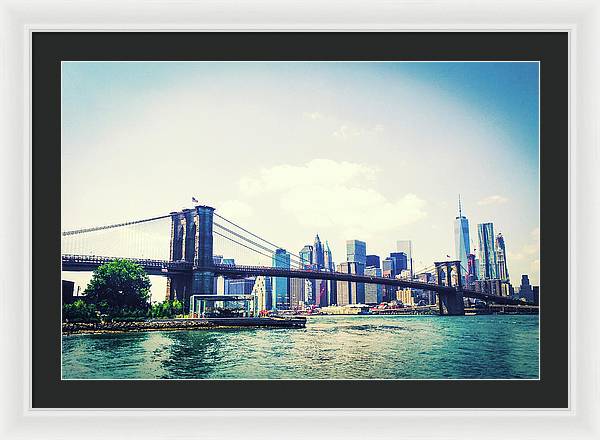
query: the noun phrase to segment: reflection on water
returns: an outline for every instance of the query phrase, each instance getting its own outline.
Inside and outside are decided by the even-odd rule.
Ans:
[[[239,379],[339,379],[508,378],[538,378],[539,346],[538,316],[520,315],[513,316],[485,315],[456,317],[418,316],[326,316],[308,317],[306,329],[236,329],[204,331],[180,331],[63,336],[63,378],[146,379],[234,378]]]

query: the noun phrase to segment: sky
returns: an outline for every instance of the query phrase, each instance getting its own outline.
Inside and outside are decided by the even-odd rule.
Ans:
[[[460,193],[463,213],[470,223],[471,249],[477,248],[477,223],[494,222],[494,232],[504,234],[511,282],[518,288],[522,274],[528,274],[533,284],[539,284],[539,68],[537,62],[452,62],[62,62],[62,229],[66,230],[150,217],[191,206],[191,197],[216,208],[216,212],[295,253],[314,240],[315,233],[329,242],[335,263],[346,260],[346,239],[366,240],[368,253],[384,257],[396,250],[396,240],[412,240],[415,269],[455,255],[453,227]],[[154,279],[153,299],[164,298],[164,280]],[[71,274],[70,278],[85,282],[85,276]]]

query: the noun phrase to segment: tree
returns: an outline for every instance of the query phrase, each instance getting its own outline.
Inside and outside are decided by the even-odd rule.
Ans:
[[[132,309],[147,309],[150,296],[150,291],[151,283],[147,274],[142,266],[125,259],[118,259],[114,261],[100,266],[94,271],[92,278],[85,291],[86,297],[86,302],[98,305],[101,309],[116,310],[125,308]]]

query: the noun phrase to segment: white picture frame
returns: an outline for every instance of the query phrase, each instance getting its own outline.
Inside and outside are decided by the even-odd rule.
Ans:
[[[0,320],[2,343],[0,437],[6,439],[29,438],[161,438],[172,437],[229,438],[398,438],[561,438],[600,439],[600,353],[598,349],[599,321],[595,315],[600,302],[593,285],[599,237],[597,226],[600,215],[598,166],[600,161],[600,49],[600,3],[590,0],[541,2],[536,0],[467,2],[463,0],[433,1],[275,1],[173,3],[166,0],[114,2],[95,0],[77,3],[54,0],[25,2],[5,0],[0,2],[0,75],[2,100],[0,177],[2,246],[0,250],[1,295]],[[567,31],[570,35],[570,199],[569,203],[570,245],[569,279],[570,327],[570,408],[562,410],[521,409],[507,410],[482,410],[418,409],[410,410],[362,409],[176,410],[140,409],[118,410],[44,410],[31,408],[31,322],[30,318],[31,270],[31,158],[30,117],[31,33],[38,30],[63,31],[218,30],[395,31]],[[515,395],[515,409],[520,401]]]

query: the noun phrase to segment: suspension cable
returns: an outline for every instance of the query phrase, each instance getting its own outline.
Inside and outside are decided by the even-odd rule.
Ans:
[[[252,248],[243,243],[241,243],[232,238],[213,230],[213,233],[244,247],[252,251],[267,257],[270,258],[275,258],[276,261],[281,262],[285,262],[284,260],[280,259],[276,256],[267,254],[260,251]],[[294,262],[295,265],[298,262]]]
[[[109,225],[94,227],[81,229],[62,232],[62,236],[78,235],[84,233],[92,232],[126,226],[148,222],[152,221],[167,218],[172,216],[168,214],[163,216],[154,217],[146,219],[132,221],[121,223]]]
[[[213,223],[213,225],[218,227],[238,237],[239,238],[248,242],[255,246],[260,248],[265,251],[273,253],[275,251],[274,250],[253,241],[248,238],[229,229],[217,223]],[[294,259],[299,261],[293,261],[298,264],[299,264],[303,263],[298,258],[294,258]],[[291,255],[294,255],[289,252],[287,252]],[[217,233],[214,231],[213,229],[213,233]]]
[[[236,227],[258,239],[276,248],[283,249],[285,249],[284,248],[273,243],[253,233],[233,222],[221,216],[215,212],[213,215],[218,217],[222,219]],[[294,256],[301,260],[302,262],[302,258],[298,255],[292,253],[288,251],[289,254]]]

